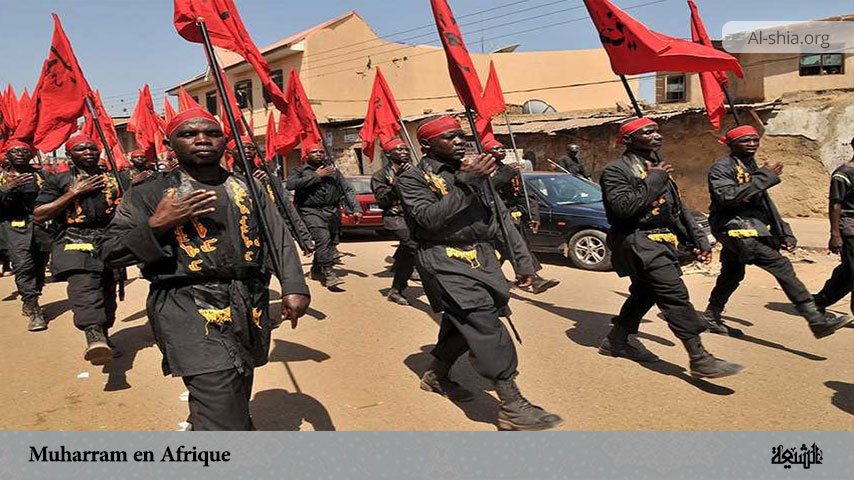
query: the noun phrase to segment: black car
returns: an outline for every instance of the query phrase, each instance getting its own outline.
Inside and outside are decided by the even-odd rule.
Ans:
[[[542,172],[524,173],[524,179],[529,190],[537,199],[540,210],[541,228],[537,234],[529,235],[528,239],[532,250],[539,253],[561,253],[576,267],[587,270],[602,271],[611,270],[611,253],[606,244],[606,233],[610,227],[606,217],[601,190],[597,184],[580,177],[564,173]],[[706,216],[699,212],[692,211],[707,237],[714,243]]]

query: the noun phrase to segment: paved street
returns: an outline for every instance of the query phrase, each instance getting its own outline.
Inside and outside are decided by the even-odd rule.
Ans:
[[[559,258],[547,258],[544,275],[561,279],[562,285],[542,295],[515,294],[511,304],[524,344],[519,346],[521,387],[530,400],[564,416],[568,430],[854,430],[854,366],[852,362],[853,329],[846,329],[827,339],[816,341],[770,276],[753,267],[725,313],[732,325],[746,331],[742,340],[704,334],[704,342],[713,354],[748,366],[742,375],[714,381],[692,380],[687,374],[687,355],[654,309],[646,318],[640,338],[663,361],[647,366],[599,355],[595,349],[625,297],[628,281],[610,273],[590,273],[568,268]],[[330,293],[312,281],[312,309],[296,331],[284,326],[275,332],[270,364],[257,370],[252,407],[256,426],[263,430],[494,430],[498,404],[488,384],[476,376],[467,360],[459,362],[451,375],[477,392],[475,402],[457,405],[418,388],[418,375],[425,368],[438,328],[420,287],[407,292],[415,306],[403,307],[386,302],[382,297],[391,280],[383,259],[393,251],[393,242],[359,236],[341,245],[345,256],[346,293]],[[73,327],[64,284],[49,284],[42,302],[52,322],[47,332],[27,333],[18,300],[12,300],[13,278],[0,278],[0,317],[3,323],[0,347],[4,353],[3,381],[0,385],[0,425],[9,430],[175,430],[187,415],[187,403],[180,398],[185,389],[180,380],[161,376],[159,355],[143,311],[148,282],[140,279],[130,283],[126,301],[120,304],[114,340],[125,354],[105,368],[96,368],[83,361],[84,336]],[[801,256],[796,268],[810,289],[817,290],[836,263],[829,255],[813,254]],[[701,272],[685,276],[696,307],[702,308],[715,279]],[[846,300],[834,308],[848,313]]]

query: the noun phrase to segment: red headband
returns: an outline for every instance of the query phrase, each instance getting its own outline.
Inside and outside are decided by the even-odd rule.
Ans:
[[[482,144],[484,152],[488,152],[496,148],[502,148],[505,146],[498,141],[491,133],[482,139]]]
[[[141,149],[131,151],[128,155],[129,157],[133,157],[135,155],[139,155],[146,156],[146,152],[145,151]]]
[[[429,140],[449,131],[462,130],[462,127],[459,121],[450,116],[445,115],[427,122],[419,126],[417,133],[419,140]]]
[[[302,158],[304,159],[308,157],[311,152],[318,151],[324,151],[323,147],[318,143],[312,140],[305,140],[301,146],[302,152]]]
[[[646,117],[641,117],[633,120],[621,125],[618,137],[616,143],[619,145],[623,145],[623,136],[631,135],[644,128],[651,125],[657,125],[656,122]]]
[[[240,138],[245,147],[246,144],[253,143],[253,139],[247,135],[242,135]],[[227,150],[231,150],[235,149],[237,145],[235,140],[231,139],[227,144]]]
[[[11,140],[6,143],[3,149],[4,152],[8,152],[10,150],[14,148],[26,148],[32,152],[36,151],[34,147],[30,144],[26,142],[19,140]]]
[[[724,144],[728,144],[742,137],[749,135],[755,135],[759,136],[758,131],[753,127],[748,125],[744,125],[732,129],[727,132],[725,136],[719,139],[719,143]]]
[[[392,139],[382,143],[381,147],[384,152],[389,152],[395,148],[399,146],[406,146],[405,142],[398,137],[391,138]]]
[[[205,119],[210,120],[219,124],[215,117],[205,110],[201,108],[191,108],[175,115],[168,123],[165,128],[165,133],[167,137],[172,135],[173,131],[183,124],[191,120],[198,119]]]
[[[85,143],[91,143],[97,145],[97,144],[93,139],[88,136],[83,134],[80,134],[76,136],[69,139],[65,144],[65,148],[66,152],[70,151],[72,149],[76,146]]]

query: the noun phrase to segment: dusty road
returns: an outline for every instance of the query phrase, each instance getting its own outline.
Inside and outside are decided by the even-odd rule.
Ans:
[[[854,329],[846,329],[827,339],[815,341],[801,318],[795,316],[772,277],[757,269],[750,269],[745,283],[735,296],[725,315],[747,334],[742,340],[705,334],[704,341],[713,354],[748,366],[740,376],[706,382],[687,376],[685,351],[653,309],[642,326],[641,340],[663,360],[649,367],[599,355],[595,349],[623,300],[628,282],[612,273],[585,273],[565,266],[551,258],[544,274],[561,279],[562,285],[540,296],[515,294],[511,306],[525,345],[520,346],[520,384],[529,399],[564,416],[566,430],[854,430]],[[341,245],[345,253],[346,293],[330,293],[312,281],[312,309],[296,331],[285,326],[275,331],[270,363],[257,371],[252,406],[256,426],[264,430],[493,430],[498,405],[488,384],[478,378],[466,360],[459,362],[452,373],[460,382],[476,390],[476,401],[458,405],[419,389],[418,376],[428,362],[428,351],[439,330],[421,289],[412,287],[409,297],[418,296],[412,308],[387,303],[381,296],[391,282],[383,259],[392,253],[392,242],[362,237]],[[48,284],[42,303],[52,321],[47,332],[27,333],[19,302],[9,295],[15,288],[10,276],[0,279],[0,346],[4,361],[0,395],[0,427],[10,430],[175,430],[187,414],[187,404],[179,398],[184,390],[181,380],[161,376],[159,355],[143,312],[148,282],[138,279],[129,284],[127,300],[120,304],[114,340],[125,353],[107,368],[96,368],[83,361],[84,336],[73,327],[64,284]],[[812,255],[814,262],[795,265],[807,286],[817,290],[834,265],[832,258]],[[695,273],[686,277],[696,307],[703,308],[715,277]],[[847,300],[834,309],[848,312]]]

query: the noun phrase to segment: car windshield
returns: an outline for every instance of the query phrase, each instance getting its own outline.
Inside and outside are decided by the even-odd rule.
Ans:
[[[560,205],[583,204],[595,203],[602,201],[602,195],[599,186],[595,184],[572,175],[562,174],[556,174],[552,175],[538,175],[527,178],[526,181],[528,187],[539,192],[549,203]]]
[[[369,178],[360,178],[350,177],[346,179],[350,182],[354,190],[356,195],[368,195],[372,194],[372,192]]]

